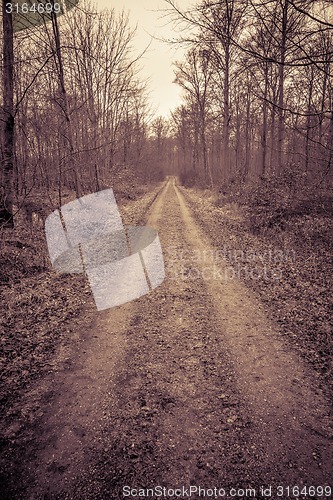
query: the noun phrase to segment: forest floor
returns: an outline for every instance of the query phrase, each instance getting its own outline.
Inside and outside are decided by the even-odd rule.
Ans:
[[[120,207],[126,224],[144,222],[158,229],[165,258],[166,278],[162,285],[149,294],[125,305],[101,312],[95,310],[87,283],[78,276],[59,276],[43,268],[16,283],[10,278],[3,288],[2,300],[6,307],[3,325],[8,333],[3,339],[4,353],[3,418],[1,426],[2,442],[0,499],[103,499],[134,498],[139,495],[138,488],[166,487],[165,498],[176,497],[175,488],[185,488],[180,498],[201,498],[195,488],[219,489],[219,496],[225,498],[331,498],[331,491],[318,489],[329,485],[333,463],[333,431],[328,387],[331,340],[326,305],[329,301],[325,269],[319,267],[317,255],[305,263],[295,245],[271,243],[246,231],[241,210],[235,206],[218,208],[199,191],[180,189],[171,177],[167,183]],[[25,268],[29,249],[17,238],[14,269]],[[304,301],[307,293],[310,301],[322,297],[320,317]],[[308,283],[301,270],[308,266],[323,278]],[[140,496],[158,497],[159,490],[153,494],[142,490]],[[310,333],[320,323],[321,337]],[[273,488],[262,493],[261,486]],[[300,488],[289,491],[288,485]]]

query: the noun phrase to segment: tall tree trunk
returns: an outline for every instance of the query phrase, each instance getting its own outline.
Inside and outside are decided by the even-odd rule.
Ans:
[[[245,137],[245,160],[243,174],[243,179],[244,183],[247,180],[249,171],[250,163],[250,123],[251,117],[250,119],[251,104],[250,89],[248,85],[247,99],[246,102],[246,114]]]
[[[270,171],[273,171],[275,174],[276,168],[276,149],[275,145],[276,139],[275,140],[276,119],[276,113],[274,105],[271,109],[270,131],[270,150],[271,148],[270,155]]]
[[[63,134],[68,143],[70,153],[69,158],[66,163],[72,170],[74,177],[74,186],[77,197],[80,198],[81,194],[81,188],[80,181],[77,169],[77,162],[74,153],[74,149],[72,127],[69,111],[68,101],[64,77],[60,39],[59,27],[58,26],[57,17],[54,11],[52,11],[52,21],[53,31],[55,39],[58,70],[60,89],[62,101],[61,106],[66,122],[66,129]]]
[[[236,129],[235,138],[236,142],[235,155],[235,165],[236,171],[241,171],[240,161],[241,157],[241,126],[240,107],[240,103],[238,98],[235,103],[236,125]],[[240,177],[240,183],[241,181],[241,175]]]
[[[198,137],[199,133],[198,128],[198,123],[197,116],[194,116],[193,131],[193,144],[192,161],[192,165],[193,177],[195,177],[197,173],[198,166],[199,148],[199,142]],[[197,113],[196,110],[193,112]],[[198,174],[199,174],[200,177],[200,171]]]
[[[322,178],[327,180],[332,177],[331,176],[333,160],[333,113],[332,111],[330,118],[329,130],[328,135],[326,147],[328,152],[327,165],[324,174]]]
[[[265,63],[265,69],[264,73],[265,77],[264,89],[263,104],[262,112],[263,120],[262,124],[261,145],[261,175],[262,181],[266,174],[266,167],[267,145],[267,108],[268,86],[268,70],[267,63]]]
[[[13,94],[13,66],[14,62],[13,43],[13,29],[12,14],[6,11],[7,0],[2,0],[2,7],[3,29],[3,137],[4,150],[3,153],[3,162],[1,174],[0,211],[0,224],[4,227],[14,227],[13,216],[13,169],[14,147],[14,117]]]
[[[305,169],[306,173],[308,171],[309,163],[310,140],[311,124],[311,108],[313,89],[313,67],[311,67],[311,71],[310,78],[308,93],[307,119],[306,128],[305,154]]]
[[[283,111],[284,105],[284,88],[285,68],[286,46],[287,37],[288,17],[288,12],[289,0],[284,0],[282,7],[282,15],[281,38],[280,63],[279,67],[278,88],[279,89],[278,96],[278,169],[281,170],[283,161],[283,151],[284,129],[284,115]]]
[[[206,133],[206,127],[205,112],[204,105],[200,111],[200,126],[201,132],[200,130],[203,162],[203,166],[204,172],[205,182],[209,181],[210,186],[212,189],[213,185],[213,181],[211,171],[209,167],[208,160],[207,148]]]
[[[223,147],[224,151],[226,179],[230,179],[231,169],[230,162],[229,139],[229,126],[230,118],[229,95],[229,89],[230,55],[230,47],[228,43],[225,49],[225,64],[224,85],[223,94],[224,100],[223,123]]]

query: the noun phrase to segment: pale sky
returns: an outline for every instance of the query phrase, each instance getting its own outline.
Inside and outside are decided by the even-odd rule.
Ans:
[[[181,102],[181,90],[179,86],[173,83],[174,77],[172,62],[182,59],[184,49],[172,47],[158,40],[150,38],[153,36],[160,38],[171,38],[176,36],[171,24],[167,24],[167,19],[162,17],[163,13],[158,11],[165,9],[168,5],[162,0],[93,0],[98,8],[112,7],[119,11],[123,10],[129,13],[131,25],[133,26],[137,25],[137,32],[135,42],[135,48],[138,52],[142,51],[151,43],[150,47],[139,63],[139,65],[143,68],[141,73],[144,79],[149,79],[150,100],[153,109],[156,109],[156,115],[168,116],[170,110],[175,109]],[[179,4],[183,8],[194,4],[195,0],[179,0]]]

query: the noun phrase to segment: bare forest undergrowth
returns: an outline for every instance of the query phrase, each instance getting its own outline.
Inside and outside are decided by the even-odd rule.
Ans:
[[[18,400],[20,393],[26,389],[32,381],[51,371],[63,368],[69,363],[68,354],[69,346],[80,333],[80,325],[89,323],[94,307],[88,282],[84,276],[64,274],[60,275],[51,269],[42,221],[33,219],[32,226],[27,222],[24,211],[20,210],[15,217],[15,230],[4,230],[1,236],[0,275],[0,306],[1,310],[0,327],[1,331],[0,364],[1,379],[0,384],[0,399],[3,416],[12,421],[12,403]],[[160,190],[160,185],[143,187],[134,176],[117,179],[117,186],[114,190],[116,199],[119,204],[124,223],[129,224],[139,221]],[[36,210],[44,211],[49,208],[47,215],[51,210],[47,205],[47,197],[41,193],[34,193],[34,205]],[[75,197],[74,192],[66,191],[63,198],[66,202]],[[14,423],[13,429],[9,426],[8,437],[16,431]],[[134,211],[132,200],[136,200]],[[40,199],[39,205],[35,199]]]
[[[326,194],[320,198],[307,193],[309,199],[297,200],[296,192],[289,193],[288,187],[267,185],[249,193],[231,195],[226,193],[214,193],[193,188],[182,190],[196,217],[211,239],[217,254],[226,257],[230,264],[230,276],[236,276],[259,295],[260,299],[267,307],[268,313],[279,326],[279,330],[315,369],[325,391],[333,395],[333,348],[332,323],[333,299],[332,295],[333,275],[332,243],[333,239],[333,197]]]

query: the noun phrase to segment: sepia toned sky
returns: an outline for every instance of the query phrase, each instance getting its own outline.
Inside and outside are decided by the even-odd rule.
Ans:
[[[144,79],[149,79],[150,100],[153,109],[156,115],[160,115],[167,116],[169,112],[181,103],[181,90],[177,85],[173,83],[174,77],[172,62],[176,60],[181,60],[185,49],[173,47],[151,37],[164,38],[171,38],[177,36],[172,26],[163,15],[161,11],[168,6],[163,0],[94,0],[99,9],[114,7],[116,10],[129,12],[131,25],[133,26],[137,25],[137,32],[135,42],[135,48],[138,52],[142,51],[151,43],[139,64],[142,68],[142,75]],[[195,0],[179,0],[179,4],[182,8],[193,5]]]

